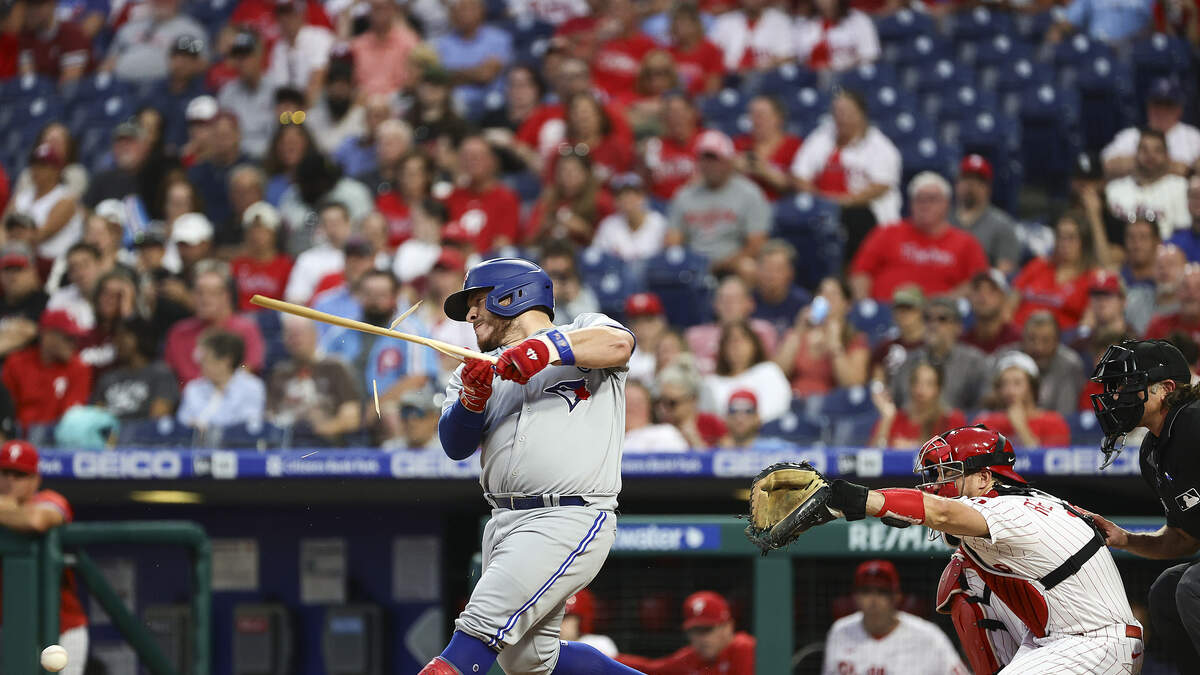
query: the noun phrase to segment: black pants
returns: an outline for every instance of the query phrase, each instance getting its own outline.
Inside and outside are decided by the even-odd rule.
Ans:
[[[1149,607],[1153,630],[1152,634],[1155,641],[1165,645],[1178,667],[1182,669],[1188,664],[1194,665],[1200,662],[1198,651],[1200,644],[1200,563],[1188,562],[1169,568],[1160,575],[1151,587],[1149,595]]]

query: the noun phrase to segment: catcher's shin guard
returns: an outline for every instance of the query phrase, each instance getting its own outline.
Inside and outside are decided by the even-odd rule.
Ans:
[[[942,574],[937,591],[936,612],[949,614],[965,653],[975,675],[993,675],[999,672],[1002,666],[990,639],[989,630],[1005,629],[1000,622],[986,618],[977,598],[970,594],[963,570],[965,560],[958,554],[954,554]]]

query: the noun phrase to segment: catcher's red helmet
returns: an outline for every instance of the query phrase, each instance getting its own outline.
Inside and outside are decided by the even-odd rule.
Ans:
[[[960,477],[988,469],[1003,479],[1021,484],[1027,483],[1013,468],[1016,458],[1012,445],[1004,435],[980,425],[953,429],[927,441],[919,452],[914,472],[923,478],[918,488],[930,493],[945,497],[959,497],[955,481]]]
[[[582,589],[568,599],[565,605],[565,615],[575,615],[580,617],[580,635],[592,634],[596,610],[596,603],[594,595],[588,589]]]

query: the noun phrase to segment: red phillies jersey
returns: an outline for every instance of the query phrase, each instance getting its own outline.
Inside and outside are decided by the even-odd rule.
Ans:
[[[697,95],[705,93],[706,84],[709,77],[713,74],[725,76],[724,57],[723,52],[716,46],[707,40],[703,40],[692,49],[687,51],[677,46],[672,46],[669,50],[676,62],[678,74],[682,83],[690,94]]]
[[[1028,263],[1013,281],[1013,288],[1019,295],[1020,301],[1012,322],[1022,327],[1027,318],[1036,311],[1047,310],[1053,313],[1062,330],[1076,327],[1086,308],[1089,300],[1088,289],[1092,276],[1092,272],[1086,272],[1068,281],[1060,283],[1055,277],[1057,271],[1049,258],[1036,258]]]
[[[1177,331],[1185,332],[1195,340],[1200,340],[1200,318],[1189,319],[1176,312],[1167,314],[1161,314],[1154,317],[1147,326],[1145,337],[1149,339],[1164,339],[1171,333]]]
[[[756,639],[745,632],[737,632],[731,642],[717,657],[714,661],[704,662],[692,647],[684,647],[671,655],[660,659],[648,659],[641,657],[621,654],[616,658],[619,662],[650,675],[754,675]]]
[[[872,278],[871,295],[878,301],[889,302],[896,288],[909,283],[916,283],[926,295],[939,295],[950,291],[989,267],[983,248],[971,234],[954,227],[948,227],[938,236],[929,236],[904,219],[893,225],[873,228],[856,254],[851,265],[851,274],[863,274]]]
[[[786,134],[769,157],[764,158],[773,166],[783,171],[785,175],[789,175],[793,160],[802,143],[802,139],[794,135]],[[734,139],[735,149],[742,153],[754,150],[753,138],[747,134]],[[768,184],[757,177],[748,175],[764,192],[769,201],[776,201],[781,195]]]
[[[657,45],[654,40],[642,33],[638,32],[631,36],[617,38],[603,43],[599,48],[592,61],[593,79],[597,87],[612,95],[616,95],[633,91],[641,61],[645,54],[656,49]]]
[[[92,386],[92,369],[76,355],[67,363],[43,363],[39,348],[36,344],[10,355],[5,362],[0,376],[11,395],[16,408],[18,421],[24,426],[53,423],[60,419],[67,409],[75,405],[85,405],[89,398]]]
[[[89,66],[91,58],[91,43],[79,27],[70,22],[58,22],[49,32],[37,33],[25,31],[19,34],[19,50],[29,52],[32,56],[34,68],[37,73],[53,79],[58,79],[66,67],[80,65]]]
[[[665,201],[670,200],[678,189],[690,181],[696,169],[694,146],[701,132],[697,131],[691,138],[683,142],[667,136],[648,139],[645,144],[642,164],[648,177],[648,191],[655,198]]]
[[[560,143],[565,140],[565,113],[563,105],[558,102],[537,106],[521,125],[516,134],[518,140],[532,148],[541,152],[547,152],[557,148]],[[633,135],[622,110],[610,102],[603,105],[611,126],[610,135],[622,139],[629,145],[633,145]]]
[[[1045,410],[1030,416],[1027,421],[1030,430],[1038,440],[1041,447],[1053,447],[1066,446],[1070,444],[1070,432],[1068,424],[1061,415],[1056,412]],[[1020,440],[1016,433],[1007,413],[1003,411],[999,411],[980,414],[975,420],[975,424],[984,424],[987,428],[1003,434],[1016,445],[1020,445]]]
[[[61,581],[60,608],[60,634],[74,628],[87,625],[87,619],[80,603],[73,570],[65,569]],[[63,524],[73,522],[73,510],[64,496],[52,490],[41,490],[34,495],[30,503],[36,505],[43,505],[47,508],[53,508],[63,515]],[[2,624],[3,599],[2,594],[3,589],[2,570],[0,568],[0,624]]]
[[[397,191],[389,190],[377,195],[375,202],[376,209],[384,216],[387,222],[387,245],[389,250],[393,251],[412,236],[413,227],[410,208]]]
[[[239,311],[256,311],[258,307],[250,303],[250,298],[257,293],[272,298],[282,298],[293,264],[292,258],[282,254],[269,261],[265,262],[246,256],[234,258],[231,262],[231,267],[237,286]]]
[[[476,251],[482,253],[492,250],[498,237],[504,237],[511,243],[515,243],[518,236],[518,218],[520,206],[518,197],[513,191],[497,183],[483,192],[477,192],[467,187],[457,187],[445,200],[450,220],[456,220],[473,237]]]

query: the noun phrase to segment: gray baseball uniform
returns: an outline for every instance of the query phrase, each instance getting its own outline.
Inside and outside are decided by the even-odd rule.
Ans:
[[[494,509],[482,542],[483,572],[468,604],[456,622],[457,629],[501,650],[498,661],[506,673],[550,673],[558,662],[558,635],[566,600],[589,583],[599,571],[615,538],[617,496],[621,487],[620,467],[624,433],[626,368],[593,369],[551,365],[538,373],[525,385],[493,378],[493,391],[484,410],[480,481],[489,503],[495,504],[494,497],[545,496],[549,504],[561,496],[584,496],[588,506],[563,506],[521,510]],[[558,329],[564,332],[595,326],[625,327],[603,314],[586,313]],[[447,388],[446,407],[458,400],[462,386],[461,367],[452,376]]]

